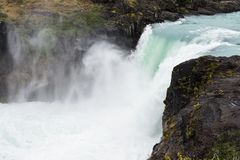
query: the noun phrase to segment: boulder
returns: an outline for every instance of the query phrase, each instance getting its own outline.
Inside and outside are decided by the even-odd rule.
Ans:
[[[171,21],[175,21],[179,19],[179,18],[183,18],[183,16],[178,13],[171,12],[167,11],[162,11],[161,15],[162,19],[168,20]]]
[[[198,8],[198,11],[197,9],[198,14],[207,15],[212,15],[216,14],[212,11],[202,8]]]

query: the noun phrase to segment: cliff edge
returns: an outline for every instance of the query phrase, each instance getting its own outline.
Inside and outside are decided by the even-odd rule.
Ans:
[[[155,145],[150,160],[190,159],[214,159],[214,158],[222,160],[240,158],[240,106],[240,56],[226,57],[218,57],[207,56],[185,62],[175,67],[173,71],[171,84],[167,91],[167,96],[164,103],[166,105],[163,117],[163,136],[160,143]]]

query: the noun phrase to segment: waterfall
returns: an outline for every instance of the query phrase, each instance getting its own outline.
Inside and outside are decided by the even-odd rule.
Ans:
[[[144,160],[150,156],[153,145],[159,141],[161,136],[161,116],[164,109],[163,101],[165,97],[167,88],[171,80],[171,74],[173,67],[184,61],[204,55],[216,55],[229,56],[233,54],[240,54],[239,42],[240,38],[239,22],[235,19],[239,19],[240,13],[234,13],[225,15],[217,15],[213,17],[204,16],[194,17],[188,17],[175,22],[168,22],[161,24],[154,24],[147,26],[139,41],[136,51],[129,55],[127,51],[105,40],[87,39],[80,37],[65,38],[55,33],[51,28],[45,27],[24,36],[21,29],[10,27],[8,33],[9,47],[14,63],[13,70],[7,78],[9,92],[8,99],[9,103],[0,104],[0,159],[9,160],[113,160]]]
[[[14,62],[13,70],[8,78],[9,98],[9,104],[0,104],[0,151],[0,159],[18,159],[25,160],[32,159],[47,160],[74,159],[83,159],[87,160],[94,159],[102,160],[113,159],[119,160],[128,159],[146,159],[151,151],[152,146],[159,138],[160,129],[159,120],[159,108],[158,103],[151,96],[150,85],[151,79],[148,75],[136,61],[130,58],[129,53],[116,45],[104,40],[87,40],[77,37],[71,39],[67,39],[57,36],[51,28],[43,28],[23,37],[20,28],[9,28],[8,43]],[[140,141],[141,145],[137,144]]]

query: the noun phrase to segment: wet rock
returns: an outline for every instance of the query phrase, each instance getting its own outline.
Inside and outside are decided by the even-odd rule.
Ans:
[[[212,11],[210,11],[206,9],[202,8],[198,8],[197,12],[198,14],[207,15],[213,15],[216,14]]]
[[[12,71],[13,65],[12,56],[8,53],[7,36],[7,26],[5,22],[0,22],[0,102],[5,102],[7,97],[7,75]]]
[[[240,158],[240,142],[239,144],[240,131],[240,56],[234,56],[229,58],[223,57],[218,58],[210,56],[207,56],[185,62],[175,67],[172,74],[172,79],[170,87],[168,88],[167,95],[165,102],[166,106],[163,117],[163,136],[160,143],[154,146],[150,160],[175,159],[187,158],[190,159],[211,159],[215,157],[221,160],[226,159]]]
[[[175,21],[179,19],[179,18],[183,18],[183,16],[178,13],[175,13],[167,11],[163,11],[161,14],[161,17],[166,20],[173,21]]]

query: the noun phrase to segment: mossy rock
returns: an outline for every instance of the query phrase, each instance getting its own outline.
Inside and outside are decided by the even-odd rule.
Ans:
[[[236,130],[229,130],[224,132],[218,136],[216,141],[213,146],[210,150],[210,153],[208,153],[207,159],[214,159],[214,158],[218,160],[229,160],[240,159],[240,129]]]

